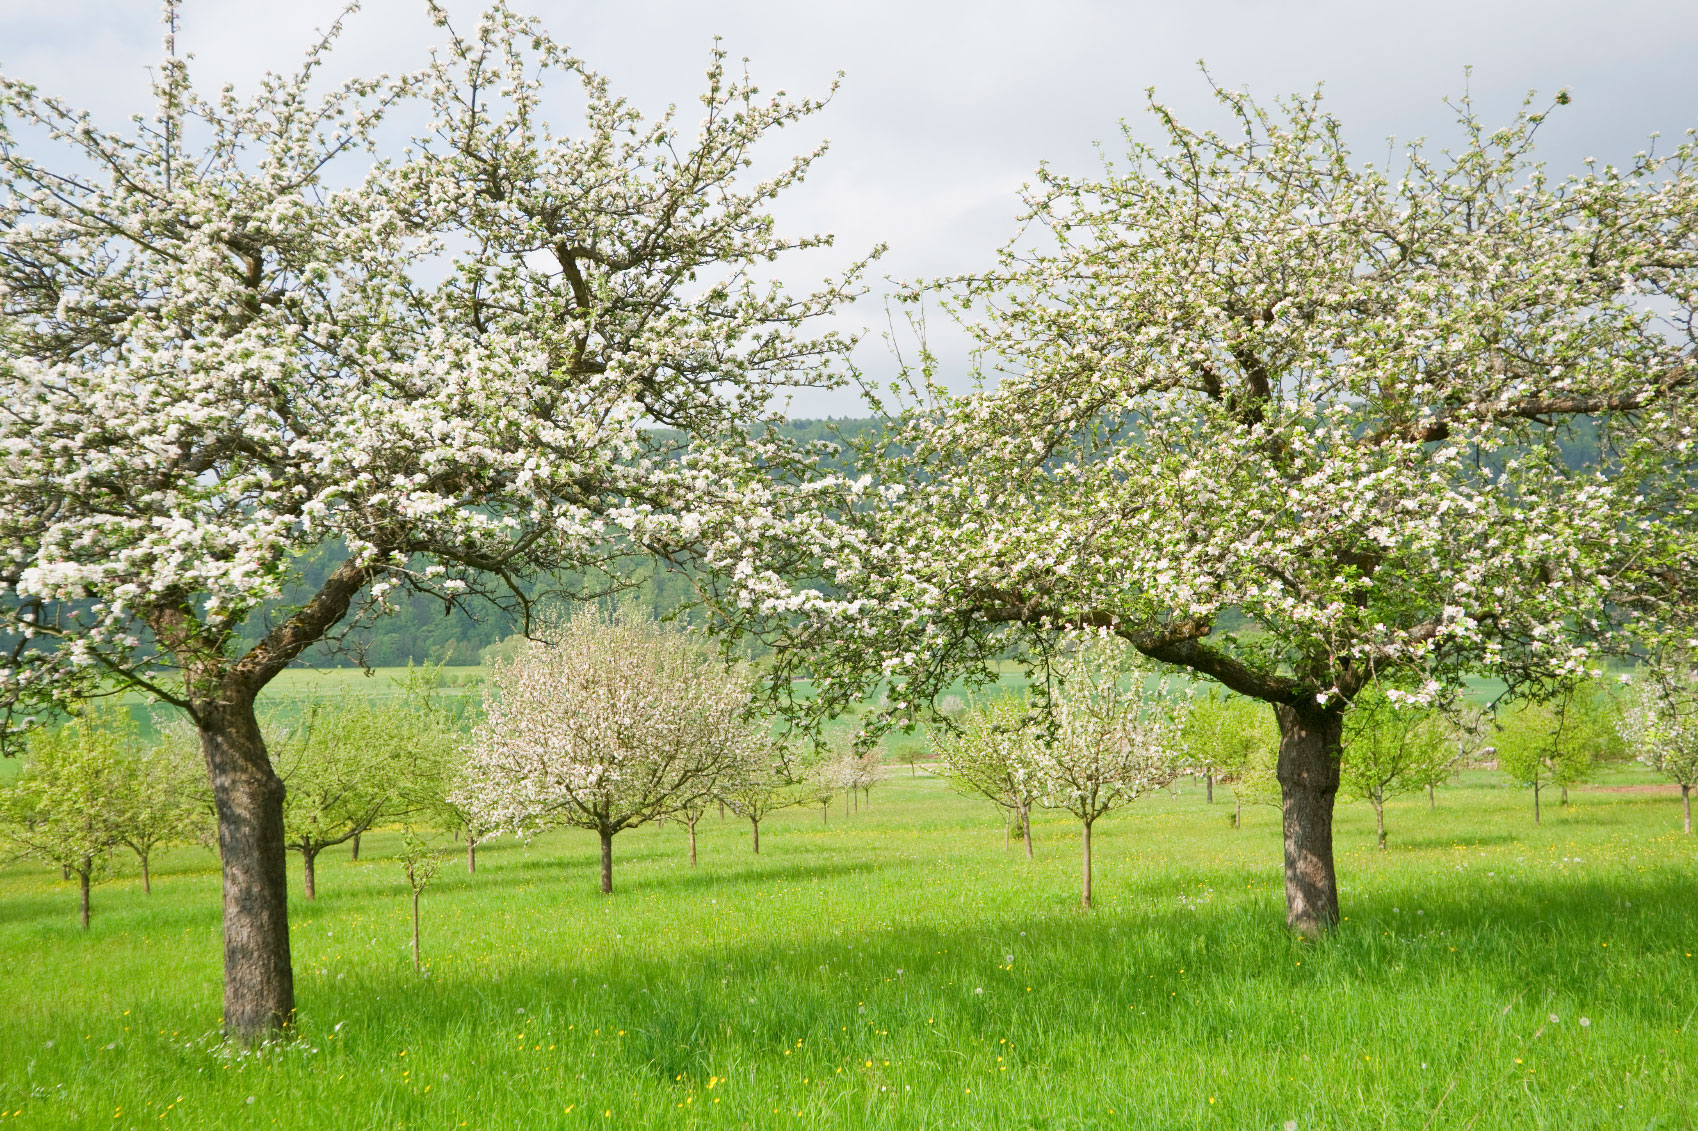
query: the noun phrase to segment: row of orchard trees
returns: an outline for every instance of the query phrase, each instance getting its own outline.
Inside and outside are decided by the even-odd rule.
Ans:
[[[1279,804],[1279,733],[1266,706],[1246,697],[1182,691],[1111,636],[1069,641],[1063,659],[1023,696],[1005,692],[978,705],[932,736],[945,775],[960,793],[992,801],[1005,812],[1005,829],[1021,829],[1028,859],[1033,855],[1030,822],[1034,806],[1070,812],[1082,823],[1083,906],[1091,904],[1091,830],[1097,819],[1189,773],[1206,778],[1211,802],[1216,779],[1233,783],[1235,828],[1245,803]],[[1690,793],[1698,778],[1698,668],[1689,661],[1648,665],[1625,708],[1597,679],[1568,684],[1549,700],[1516,703],[1496,715],[1466,705],[1443,711],[1376,684],[1359,694],[1343,722],[1339,772],[1342,791],[1374,809],[1378,848],[1387,847],[1386,804],[1396,796],[1425,790],[1434,805],[1434,790],[1466,765],[1490,755],[1512,780],[1532,790],[1536,823],[1543,789],[1556,786],[1567,804],[1567,788],[1589,780],[1597,763],[1632,753],[1681,787],[1685,830],[1691,832]]]

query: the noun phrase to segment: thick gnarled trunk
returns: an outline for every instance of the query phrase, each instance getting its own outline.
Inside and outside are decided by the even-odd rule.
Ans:
[[[286,859],[283,819],[284,785],[271,769],[250,697],[234,703],[203,704],[198,712],[200,737],[214,793],[222,870],[225,977],[224,1022],[228,1032],[245,1040],[255,1040],[290,1023],[295,1008],[288,929]]]
[[[1274,708],[1281,735],[1277,773],[1282,793],[1285,874],[1288,927],[1300,934],[1314,936],[1330,930],[1340,921],[1332,833],[1334,803],[1339,785],[1342,712],[1318,707],[1296,707],[1277,703]]]

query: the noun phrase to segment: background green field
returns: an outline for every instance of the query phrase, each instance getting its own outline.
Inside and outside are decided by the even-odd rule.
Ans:
[[[613,897],[596,894],[594,837],[570,831],[486,846],[471,877],[453,847],[424,903],[425,975],[410,967],[408,903],[391,833],[369,836],[360,863],[340,851],[320,861],[320,899],[292,903],[300,1038],[250,1055],[220,1044],[218,877],[210,852],[180,849],[158,864],[151,898],[127,875],[96,890],[92,931],[77,931],[74,887],[34,864],[0,868],[0,1128],[157,1127],[327,1128],[786,1127],[1683,1128],[1698,1124],[1698,899],[1698,851],[1679,831],[1678,799],[1629,769],[1533,827],[1528,794],[1480,772],[1441,792],[1435,813],[1418,797],[1390,807],[1391,852],[1375,853],[1368,807],[1340,804],[1339,846],[1345,920],[1334,939],[1303,945],[1283,932],[1277,812],[1251,807],[1242,831],[1229,828],[1229,791],[1208,807],[1193,782],[1104,820],[1097,835],[1097,911],[1077,910],[1077,830],[1054,814],[1037,820],[1038,860],[1004,851],[1001,819],[930,777],[898,769],[859,813],[788,810],[764,822],[758,858],[740,821],[703,820],[700,868],[688,868],[678,826],[620,835]]]

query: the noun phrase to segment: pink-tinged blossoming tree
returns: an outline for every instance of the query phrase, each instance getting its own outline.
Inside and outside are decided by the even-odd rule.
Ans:
[[[485,824],[524,833],[560,824],[590,830],[601,838],[601,893],[612,894],[613,837],[623,830],[702,804],[723,784],[735,780],[761,745],[748,719],[749,687],[747,672],[727,668],[716,652],[685,630],[656,622],[630,609],[609,616],[592,607],[549,626],[510,661],[491,670],[485,720],[475,728],[468,748],[466,774],[456,801]]]
[[[677,494],[667,483],[688,473],[668,444],[738,442],[783,381],[829,378],[845,343],[806,330],[846,292],[837,284],[800,298],[769,282],[771,261],[814,240],[779,236],[766,207],[808,168],[806,155],[766,182],[749,180],[749,151],[762,137],[815,111],[819,102],[764,98],[713,59],[698,127],[646,122],[535,25],[498,6],[422,73],[396,82],[357,80],[314,93],[335,29],[291,76],[266,75],[251,98],[196,93],[186,60],[170,54],[158,69],[154,116],[118,133],[23,83],[0,80],[0,701],[14,722],[77,697],[135,690],[181,709],[197,726],[217,808],[224,897],[225,1023],[234,1035],[256,1038],[288,1022],[294,1008],[285,894],[283,791],[254,716],[255,696],[309,646],[335,638],[399,587],[432,593],[450,607],[484,598],[525,616],[529,578],[558,571],[614,586],[628,544],[606,518]],[[431,115],[427,136],[393,162],[378,155],[380,122],[401,103]],[[544,85],[566,79],[582,90],[582,124],[554,134],[539,109]],[[333,560],[325,582],[298,603],[283,599],[304,560]],[[258,620],[265,630],[250,647],[240,630]]]

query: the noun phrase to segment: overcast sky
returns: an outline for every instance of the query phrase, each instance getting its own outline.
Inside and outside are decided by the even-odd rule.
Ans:
[[[1145,88],[1193,119],[1213,120],[1208,88],[1195,66],[1201,58],[1219,83],[1268,97],[1324,84],[1329,107],[1342,118],[1363,160],[1384,158],[1386,137],[1453,139],[1446,97],[1460,94],[1470,64],[1473,100],[1493,121],[1508,117],[1526,92],[1571,88],[1575,99],[1541,131],[1541,153],[1557,173],[1575,169],[1583,157],[1626,160],[1654,130],[1673,140],[1698,121],[1698,17],[1692,0],[1430,0],[1420,3],[1141,0],[1121,3],[1062,0],[1045,4],[877,0],[837,3],[516,0],[639,107],[654,111],[694,97],[715,34],[766,91],[821,94],[839,70],[846,73],[840,93],[809,128],[777,143],[795,151],[828,136],[832,150],[781,213],[791,229],[834,231],[843,260],[882,240],[891,246],[877,274],[905,278],[975,268],[1011,233],[1018,188],[1041,159],[1072,172],[1094,167],[1093,142],[1117,143],[1121,120],[1150,137]],[[159,55],[162,28],[148,0],[0,0],[0,69],[92,109],[109,123],[148,109],[146,66]],[[179,46],[194,53],[200,83],[248,85],[262,71],[287,69],[342,6],[334,0],[186,0]],[[337,53],[339,70],[400,72],[417,66],[436,37],[421,0],[367,0]],[[813,396],[797,401],[798,414],[856,413],[855,398]],[[887,374],[893,367],[875,332],[861,351],[868,371]],[[856,325],[882,319],[879,301],[854,311]],[[454,1],[447,6],[468,23],[480,4]],[[953,339],[944,337],[946,363],[964,364]],[[810,261],[807,278],[828,265]]]

